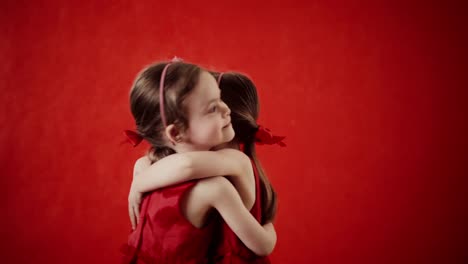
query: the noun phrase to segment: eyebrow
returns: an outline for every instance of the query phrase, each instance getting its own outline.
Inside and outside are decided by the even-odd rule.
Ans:
[[[211,100],[207,102],[203,108],[204,110],[202,111],[207,111],[208,109],[212,104],[213,103],[219,100],[220,99],[211,99]]]
[[[206,105],[210,105],[210,104],[219,100],[219,98],[214,98],[216,99],[212,99],[206,103]]]
[[[221,90],[218,91],[220,91],[219,96],[220,97],[214,98],[205,103],[206,106],[207,104],[207,106],[214,102],[215,102],[221,99]]]

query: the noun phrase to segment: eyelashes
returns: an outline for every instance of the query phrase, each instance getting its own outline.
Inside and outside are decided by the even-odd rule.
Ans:
[[[217,112],[218,108],[218,107],[219,106],[215,105],[214,106],[210,108],[209,113],[212,113]]]

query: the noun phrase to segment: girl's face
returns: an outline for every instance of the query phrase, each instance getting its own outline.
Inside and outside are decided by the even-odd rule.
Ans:
[[[234,137],[234,131],[231,124],[230,111],[228,107],[221,99],[220,94],[221,92],[214,77],[206,71],[202,71],[200,75],[198,84],[194,88],[185,101],[185,105],[187,108],[189,124],[188,128],[184,133],[185,142],[193,145],[196,150],[208,150],[217,145],[231,141]]]

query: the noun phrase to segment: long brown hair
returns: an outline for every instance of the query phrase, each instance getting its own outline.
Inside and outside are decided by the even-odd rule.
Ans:
[[[262,223],[266,223],[272,221],[276,215],[277,207],[277,195],[266,175],[256,154],[255,143],[255,135],[259,127],[257,123],[260,107],[258,97],[257,90],[253,82],[246,76],[242,74],[233,72],[223,73],[219,83],[221,91],[221,97],[231,110],[231,120],[235,133],[235,140],[244,145],[244,153],[250,157],[254,162],[259,174],[261,191],[262,213]],[[218,80],[219,73],[212,73]]]
[[[165,127],[161,118],[160,108],[159,85],[162,72],[167,62],[151,64],[146,68],[137,76],[130,93],[130,104],[131,112],[135,120],[137,133],[150,143],[151,147],[147,153],[152,163],[168,155],[176,153],[171,147],[167,146],[164,134]],[[198,82],[202,69],[196,65],[182,62],[173,62],[168,68],[165,76],[164,85],[164,108],[166,119],[168,124],[174,124],[183,132],[188,126],[187,112],[183,103],[186,98],[194,88]]]

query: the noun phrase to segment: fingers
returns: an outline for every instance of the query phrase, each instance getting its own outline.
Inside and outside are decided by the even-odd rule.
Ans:
[[[136,226],[135,216],[134,213],[133,207],[130,202],[128,207],[129,213],[129,217],[131,222],[132,228],[132,230],[135,230]]]
[[[140,221],[140,217],[139,206],[138,204],[133,207],[135,209],[133,209],[135,214],[136,222],[137,226],[138,225]]]
[[[142,194],[134,191],[132,187],[131,186],[130,192],[128,198],[128,210],[130,221],[132,226],[132,230],[135,230],[140,221],[140,206],[142,198]]]

